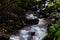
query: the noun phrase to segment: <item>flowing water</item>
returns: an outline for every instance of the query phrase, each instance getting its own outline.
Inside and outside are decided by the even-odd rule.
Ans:
[[[42,40],[47,33],[47,28],[44,28],[47,26],[44,26],[45,20],[43,19],[39,19],[39,20],[38,24],[29,26],[30,27],[26,27],[23,29],[19,30],[19,35],[11,35],[10,40]],[[35,33],[34,34],[32,37],[31,33]]]
[[[26,18],[29,19],[38,19],[39,20],[38,24],[32,25],[24,28],[20,30],[19,31],[18,35],[12,35],[10,36],[10,40],[42,40],[45,36],[47,33],[47,27],[45,26],[46,20],[45,21],[43,17],[42,19],[35,17],[37,16],[33,16],[34,13],[32,11],[28,11],[27,13],[26,11]],[[46,7],[48,5],[48,1],[45,5]],[[36,11],[39,12],[40,8],[39,10]],[[45,9],[44,7],[43,10]],[[42,4],[42,6],[43,6],[43,5]]]

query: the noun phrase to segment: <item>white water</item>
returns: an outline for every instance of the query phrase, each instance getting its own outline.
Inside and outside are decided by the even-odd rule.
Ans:
[[[29,37],[30,39],[31,40],[42,40],[43,37],[44,39],[44,37],[47,33],[47,28],[44,27],[46,26],[43,26],[45,22],[45,20],[43,19],[39,19],[39,23],[38,24],[27,27],[24,29],[19,30],[19,35],[18,36],[14,35],[11,35],[10,40],[28,40]],[[29,32],[35,32],[35,33],[34,37],[33,35],[31,39],[30,36]]]
[[[38,19],[39,20],[38,24],[27,27],[26,27],[23,29],[19,30],[19,35],[12,35],[10,36],[10,40],[42,40],[47,33],[47,27],[44,25],[46,21],[45,22],[44,18],[40,19],[35,16],[34,16],[32,11],[28,11],[27,13],[26,11],[26,18],[29,19]],[[35,35],[31,37],[33,38],[30,37],[32,36],[28,33],[32,33],[30,32],[35,32]],[[47,7],[47,4],[46,5]],[[38,10],[38,12],[39,12],[39,11]],[[29,38],[31,39],[28,39]]]

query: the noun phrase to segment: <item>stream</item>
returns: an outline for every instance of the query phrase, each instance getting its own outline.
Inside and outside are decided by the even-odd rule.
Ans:
[[[47,26],[46,28],[45,24],[47,21],[43,18],[37,18],[39,17],[32,15],[35,13],[31,11],[27,11],[26,14],[26,18],[30,20],[30,19],[34,19],[32,20],[37,19],[38,20],[38,24],[34,24],[26,27],[20,30],[17,31],[19,31],[18,35],[12,35],[10,36],[10,40],[42,40],[45,36],[47,33]],[[44,3],[40,8],[39,7],[37,11],[35,11],[36,13],[41,11],[39,10],[45,10],[46,7],[43,8],[42,6],[46,5],[45,6],[49,5],[48,4],[47,0],[45,5]],[[35,5],[38,7],[40,5]],[[36,22],[35,20],[34,22]],[[42,8],[41,9],[41,7],[42,7]],[[25,23],[24,22],[24,24],[25,24]]]
[[[23,29],[19,30],[19,34],[18,35],[12,35],[10,36],[10,40],[42,40],[45,36],[47,34],[47,27],[44,25],[46,21],[46,20],[44,20],[44,18],[42,18],[40,19],[40,18],[38,18],[39,21],[38,21],[38,24],[33,25],[23,28]],[[29,16],[28,16],[29,18],[28,19],[30,18],[30,19],[36,19],[37,17],[34,17],[32,13],[31,15],[29,14]],[[30,17],[30,16],[32,16]],[[32,17],[32,18],[31,18]]]

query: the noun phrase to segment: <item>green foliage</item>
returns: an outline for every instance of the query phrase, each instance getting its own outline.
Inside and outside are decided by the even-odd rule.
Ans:
[[[55,14],[57,18],[60,18],[60,13],[57,13]]]
[[[60,0],[53,0],[53,2],[60,4]]]
[[[60,37],[58,37],[58,40],[60,40]]]
[[[60,40],[59,36],[60,37],[60,13],[56,13],[55,15],[58,19],[59,18],[56,22],[55,20],[55,24],[54,22],[49,28],[49,35],[51,33],[52,36],[53,34],[53,40],[57,39],[56,38],[56,36],[58,36],[58,40]]]
[[[59,36],[60,38],[60,27],[59,29],[55,34],[55,36]]]
[[[36,0],[38,2],[42,0]]]

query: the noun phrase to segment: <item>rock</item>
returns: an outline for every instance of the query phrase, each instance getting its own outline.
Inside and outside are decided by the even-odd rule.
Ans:
[[[26,20],[25,23],[31,25],[38,24],[39,20],[37,19],[32,19],[30,20]]]

